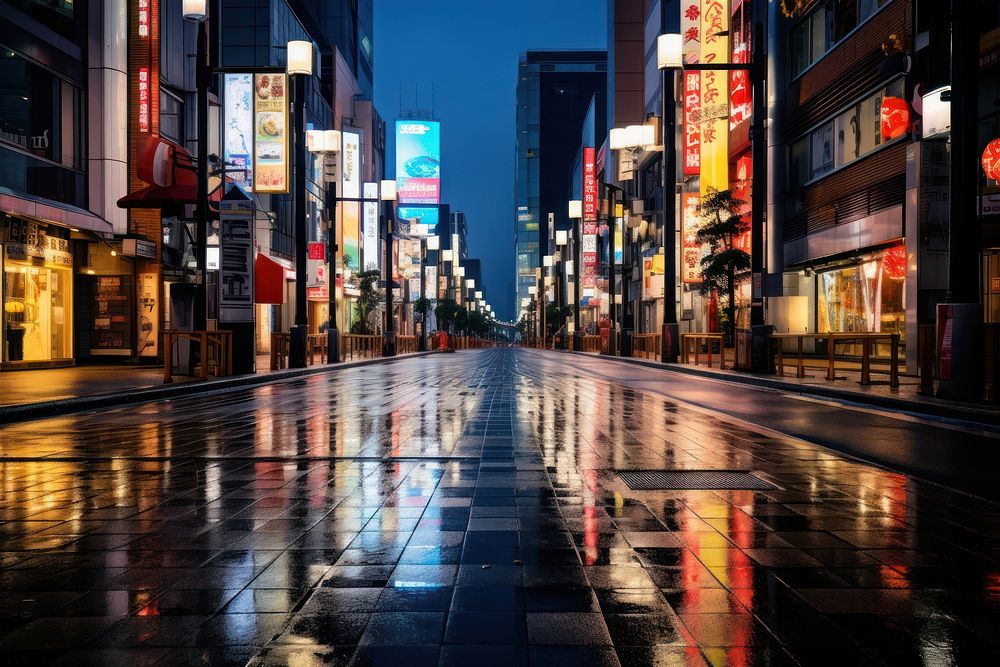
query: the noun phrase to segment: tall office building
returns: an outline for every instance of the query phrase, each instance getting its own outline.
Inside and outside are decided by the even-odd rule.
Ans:
[[[512,312],[520,314],[522,299],[528,297],[528,286],[535,284],[535,269],[541,265],[541,256],[549,251],[547,245],[550,234],[547,218],[552,214],[557,228],[568,228],[567,203],[571,196],[571,185],[567,177],[579,148],[581,127],[592,98],[605,93],[607,77],[607,53],[601,50],[541,51],[521,53],[517,87],[515,182],[515,217],[514,226],[516,250],[515,278],[516,282]]]

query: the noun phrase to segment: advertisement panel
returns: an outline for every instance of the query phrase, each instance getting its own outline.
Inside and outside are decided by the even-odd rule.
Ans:
[[[440,123],[433,121],[396,120],[396,173],[398,201],[402,203],[414,203],[437,204],[440,200]]]
[[[728,86],[729,78],[727,72],[707,70],[701,73],[700,143],[700,188],[703,195],[711,188],[727,190],[729,169],[728,158],[729,105]],[[731,14],[729,0],[702,0],[700,17],[702,41],[700,63],[727,63],[730,54],[728,33]]]
[[[342,216],[343,261],[345,266],[357,273],[360,269],[360,243],[359,224],[360,202],[354,201],[345,201],[341,203]]]
[[[220,221],[220,256],[218,316],[220,322],[254,322],[253,286],[254,272],[254,232],[253,207],[250,201],[230,201],[224,199],[221,204]]]
[[[585,233],[594,233],[594,230],[586,232],[586,223],[596,223],[598,207],[598,189],[596,177],[595,162],[595,149],[592,147],[585,147],[583,153],[583,221],[585,224]]]
[[[438,283],[438,270],[436,266],[429,266],[426,268],[425,289],[424,297],[432,300],[438,298],[434,288]]]
[[[581,284],[583,288],[592,288],[596,287],[598,268],[598,259],[597,244],[598,238],[596,234],[584,234],[581,239],[582,270],[581,277]]]
[[[378,216],[378,201],[366,201],[362,204],[364,208],[363,235],[363,254],[365,270],[375,270],[379,269],[381,262],[379,243]]]
[[[681,265],[681,280],[685,283],[701,283],[701,260],[704,254],[704,247],[697,239],[697,233],[701,225],[700,208],[700,194],[692,192],[685,192],[681,194],[682,232]]]
[[[701,50],[701,25],[699,19],[702,13],[701,0],[684,0],[680,6],[680,27],[682,38],[682,56],[684,64],[698,62]]]
[[[439,219],[437,207],[398,206],[397,211],[397,219],[401,221],[408,221],[411,227],[415,224],[430,226],[430,233],[435,233]]]
[[[685,71],[683,77],[684,88],[683,97],[683,175],[697,176],[700,172],[701,162],[701,138],[699,124],[701,101],[701,74],[697,71]]]
[[[341,196],[346,199],[361,199],[361,137],[359,133],[347,130],[343,130],[341,134],[342,138],[341,180],[340,187]]]
[[[254,74],[254,151],[253,170],[254,176],[253,191],[259,193],[287,193],[289,189],[289,127],[287,75],[278,73]]]
[[[228,73],[224,75],[223,159],[227,175],[231,181],[238,183],[248,189],[253,187],[253,166],[252,162],[253,150],[253,75],[249,73]]]

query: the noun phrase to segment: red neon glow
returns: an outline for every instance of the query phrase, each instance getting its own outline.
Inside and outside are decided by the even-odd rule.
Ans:
[[[685,71],[684,76],[684,139],[683,154],[684,158],[683,171],[684,175],[699,175],[701,165],[700,152],[701,138],[698,120],[701,103],[701,82],[700,71]]]
[[[887,141],[903,136],[908,132],[910,125],[910,111],[908,103],[903,99],[896,97],[886,97],[882,102],[880,109],[880,121],[882,140]]]

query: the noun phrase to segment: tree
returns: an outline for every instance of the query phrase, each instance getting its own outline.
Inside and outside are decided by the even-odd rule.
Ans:
[[[382,300],[382,295],[376,285],[381,273],[377,270],[370,270],[358,274],[360,296],[357,300],[357,317],[351,326],[351,333],[371,335],[376,331],[371,319],[371,315]]]
[[[701,199],[700,210],[703,223],[697,234],[698,242],[709,245],[709,251],[701,261],[701,293],[705,295],[715,291],[725,296],[722,325],[727,345],[734,345],[733,337],[736,318],[736,307],[735,294],[737,282],[750,276],[751,256],[736,245],[738,238],[749,230],[749,222],[744,219],[742,213],[746,207],[746,202],[735,197],[730,190],[709,189]]]
[[[434,310],[439,329],[446,331],[450,331],[460,313],[464,312],[464,308],[460,306],[452,299],[440,299]]]

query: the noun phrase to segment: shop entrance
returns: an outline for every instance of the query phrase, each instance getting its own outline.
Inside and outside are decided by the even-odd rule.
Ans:
[[[72,361],[72,269],[46,263],[39,266],[30,262],[8,259],[4,262],[3,303],[3,361],[7,363],[30,362]]]

